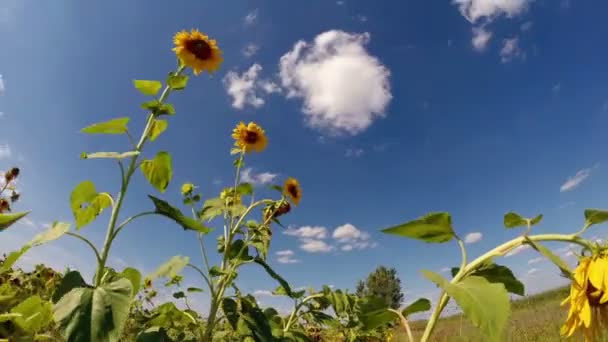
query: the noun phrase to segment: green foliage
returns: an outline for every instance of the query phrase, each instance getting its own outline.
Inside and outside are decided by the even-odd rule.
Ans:
[[[169,123],[165,120],[159,119],[154,119],[151,126],[149,133],[149,138],[151,141],[155,141],[157,137],[161,135],[167,128]]]
[[[153,113],[157,116],[162,115],[173,115],[175,114],[175,110],[173,106],[172,105],[167,103],[163,103],[158,100],[152,100],[142,104],[141,107]]]
[[[389,311],[385,299],[378,297],[366,297],[358,304],[358,317],[362,324],[364,329],[371,330],[383,326],[399,318],[398,317],[395,312]]]
[[[57,287],[54,292],[52,298],[52,303],[57,303],[62,297],[73,289],[86,286],[86,282],[78,271],[68,271],[64,276],[62,280]]]
[[[508,292],[522,296],[525,294],[524,284],[516,278],[512,271],[508,267],[495,264],[489,261],[473,271],[469,275],[483,277],[491,283],[502,283]],[[452,276],[455,276],[458,272],[460,268],[451,268]]]
[[[162,151],[157,154],[153,160],[144,160],[141,165],[140,168],[145,177],[151,185],[153,185],[161,193],[165,191],[172,178],[172,172],[171,157],[168,152]]]
[[[409,305],[402,311],[402,316],[406,317],[415,313],[423,312],[427,311],[431,309],[431,301],[425,298],[419,298],[419,299],[415,301]]]
[[[175,73],[171,73],[168,78],[167,81],[168,86],[173,90],[183,90],[187,85],[189,77],[186,75],[176,75]]]
[[[110,120],[105,122],[93,124],[82,129],[81,130],[82,133],[93,134],[124,134],[128,132],[127,126],[130,119],[129,117],[123,117]]]
[[[543,216],[542,214],[538,215],[533,218],[525,218],[518,214],[513,212],[510,212],[504,215],[504,224],[506,228],[513,228],[523,226],[528,226],[528,225],[532,226],[538,224],[542,220]]]
[[[134,87],[138,90],[143,94],[147,96],[156,96],[162,87],[162,83],[158,81],[148,80],[133,80]]]
[[[503,339],[502,335],[509,316],[510,307],[508,294],[503,284],[497,283],[491,283],[483,277],[475,276],[469,276],[458,282],[454,283],[449,282],[438,274],[428,271],[422,271],[423,275],[443,289],[448,295],[454,299],[472,323],[482,331],[489,341],[500,341]]]
[[[589,226],[599,224],[608,221],[608,211],[604,210],[594,209],[587,209],[584,213],[586,221],[586,224]]]
[[[118,341],[129,312],[130,300],[132,293],[131,281],[123,278],[111,283],[104,284],[96,288],[76,288],[67,293],[54,306],[54,316],[64,337],[73,342],[85,342]]]
[[[150,195],[148,197],[153,201],[155,208],[155,212],[160,215],[167,217],[171,219],[180,225],[185,230],[193,230],[205,234],[209,233],[210,229],[208,228],[202,223],[192,218],[186,216],[178,209],[172,206],[166,202]]]
[[[5,213],[0,214],[0,231],[2,231],[6,229],[28,214],[30,213],[28,212],[20,212],[22,213],[18,213],[4,214]]]
[[[451,223],[451,217],[448,213],[442,212],[440,213],[430,213],[416,220],[382,230],[382,232],[399,236],[422,240],[428,243],[442,243],[450,241],[454,236],[454,232]]]
[[[562,275],[567,278],[573,279],[572,271],[566,262],[552,252],[547,248],[540,244],[533,241],[526,237],[525,242],[533,247],[537,251],[546,257],[554,264],[560,269]]]
[[[79,229],[91,223],[96,217],[102,213],[104,209],[112,205],[112,199],[110,195],[106,193],[97,193],[94,183],[90,181],[82,181],[72,192],[70,198],[71,207],[76,223],[76,228]]]
[[[158,267],[156,271],[146,277],[148,279],[153,280],[159,278],[172,278],[176,276],[188,265],[189,261],[189,257],[183,256],[174,256],[165,263]]]
[[[26,299],[10,310],[12,314],[20,315],[14,317],[14,322],[22,329],[30,333],[35,334],[48,326],[52,320],[52,304],[48,301],[46,301],[37,295],[35,295]]]
[[[142,276],[140,272],[136,269],[135,268],[127,267],[122,271],[120,275],[130,281],[132,286],[132,295],[134,296],[139,292],[142,282]]]
[[[378,266],[375,270],[368,275],[365,281],[360,281],[357,288],[357,295],[361,297],[366,297],[368,296],[380,298],[385,304],[385,306],[395,309],[399,308],[404,298],[401,286],[401,281],[397,275],[397,272],[395,268],[388,268],[384,266]]]

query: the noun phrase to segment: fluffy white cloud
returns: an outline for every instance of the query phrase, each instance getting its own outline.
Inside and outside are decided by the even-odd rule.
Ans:
[[[338,227],[333,231],[332,236],[335,239],[339,242],[346,243],[358,240],[365,240],[369,239],[369,234],[360,230],[351,224],[348,223]]]
[[[258,52],[259,48],[259,46],[253,43],[249,43],[251,44],[246,45],[244,49],[242,51],[243,55],[247,56],[245,57],[250,57],[254,55]]]
[[[360,157],[364,154],[364,150],[361,148],[348,148],[345,153],[345,156],[348,157]]]
[[[588,169],[583,169],[578,171],[575,175],[575,176],[568,178],[564,184],[560,187],[560,192],[563,192],[570,191],[576,188],[586,180],[591,174],[592,169],[586,168]]]
[[[303,107],[307,123],[312,127],[337,134],[344,133],[353,135],[361,132],[370,126],[375,119],[385,116],[385,110],[392,97],[389,82],[390,71],[375,57],[370,55],[365,48],[370,39],[369,33],[355,34],[337,30],[331,30],[318,35],[312,43],[298,41],[290,51],[280,58],[280,78],[289,98],[302,98],[304,102]]]
[[[233,99],[232,106],[238,109],[242,109],[247,105],[258,108],[264,105],[265,101],[262,95],[273,93],[280,92],[280,87],[272,81],[258,78],[263,67],[257,63],[252,65],[249,69],[241,74],[235,71],[229,71],[226,75],[223,80],[224,85],[227,92]]]
[[[257,173],[257,174],[253,172],[252,168],[246,168],[241,171],[241,177],[242,181],[257,185],[263,185],[268,184],[274,181],[278,176],[278,174],[267,172]]]
[[[0,144],[0,161],[1,159],[10,158],[12,155],[12,153],[9,145],[7,144]]]
[[[295,253],[291,250],[280,250],[275,253],[278,262],[284,264],[288,264],[299,263],[300,261],[301,260],[295,258]]]
[[[323,240],[307,239],[303,239],[301,244],[300,247],[301,249],[311,253],[324,253],[332,251],[335,248],[324,241]]]
[[[290,228],[284,231],[284,234],[297,237],[301,239],[322,239],[326,238],[327,234],[327,230],[325,227],[317,226],[304,226],[296,229]]]
[[[480,19],[485,18],[488,22],[499,16],[504,15],[508,17],[512,17],[521,13],[527,9],[529,4],[533,0],[454,0],[453,3],[457,5],[461,14],[469,21],[473,23],[477,22]]]
[[[483,26],[479,27],[472,27],[473,36],[471,42],[474,49],[475,50],[480,52],[485,50],[487,46],[493,35],[493,33],[487,30]]]
[[[503,39],[503,46],[500,52],[500,55],[502,63],[507,63],[511,61],[516,58],[520,58],[525,59],[526,53],[519,47],[519,37],[507,39]]]
[[[465,236],[464,242],[468,244],[472,244],[478,242],[482,239],[483,235],[481,232],[472,232],[474,233],[470,233]]]
[[[252,25],[256,23],[258,17],[259,11],[260,10],[256,9],[246,15],[243,20],[246,25]]]

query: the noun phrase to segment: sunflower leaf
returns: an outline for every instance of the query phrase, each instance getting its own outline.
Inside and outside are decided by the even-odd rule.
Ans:
[[[402,315],[405,317],[415,313],[422,312],[430,310],[431,306],[431,301],[425,298],[420,298],[414,302],[406,307],[402,312]]]
[[[585,214],[586,224],[589,226],[602,223],[608,221],[608,211],[604,210],[594,209],[587,209],[586,211],[585,209]]]
[[[165,191],[172,178],[172,165],[171,155],[167,152],[161,151],[151,160],[144,160],[141,164],[140,168],[145,177],[151,185],[153,185],[161,193]]]
[[[127,125],[130,119],[129,117],[123,117],[110,120],[105,122],[93,124],[82,129],[81,130],[82,133],[93,134],[124,134],[128,132]]]
[[[159,92],[162,87],[162,83],[158,81],[148,80],[133,80],[134,87],[138,90],[143,94],[147,96],[154,96]]]
[[[79,229],[91,223],[96,217],[102,213],[104,209],[112,205],[112,199],[110,195],[106,193],[97,193],[94,183],[90,181],[83,181],[73,190],[70,197],[70,201],[73,214],[76,221],[76,228]]]
[[[177,75],[173,73],[171,73],[167,80],[167,83],[172,90],[183,90],[187,85],[189,77],[186,75]]]
[[[428,243],[442,243],[450,241],[454,236],[454,232],[452,228],[450,214],[443,212],[431,213],[416,220],[382,230],[382,232],[399,236],[422,240]]]
[[[154,119],[151,126],[149,133],[149,139],[152,141],[156,140],[156,138],[166,130],[168,126],[168,122],[165,120],[158,119]]]

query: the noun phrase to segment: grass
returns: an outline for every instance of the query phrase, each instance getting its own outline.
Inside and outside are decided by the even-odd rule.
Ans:
[[[568,294],[568,287],[562,287],[535,295],[512,301],[512,310],[506,331],[504,341],[514,341],[518,342],[535,341],[566,341],[559,334],[560,328],[567,315],[567,307],[560,307],[560,303]],[[448,341],[487,341],[470,322],[467,318],[459,314],[440,319],[431,340],[439,342]],[[427,321],[412,321],[411,326],[415,338],[418,342],[424,330]],[[399,332],[399,337],[393,341],[407,341],[406,336]],[[575,336],[567,341],[581,341],[581,336]]]

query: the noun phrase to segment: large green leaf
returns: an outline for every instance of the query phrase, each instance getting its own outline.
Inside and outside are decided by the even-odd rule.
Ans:
[[[503,284],[497,283],[490,283],[485,278],[477,276],[470,276],[458,282],[453,284],[434,272],[426,271],[422,271],[423,275],[443,289],[449,296],[453,298],[463,311],[466,316],[472,321],[473,325],[479,328],[486,336],[488,341],[500,341],[504,340],[503,332],[509,317],[510,307],[509,296]]]
[[[114,282],[105,284],[96,288],[76,288],[65,295],[57,302],[54,308],[54,317],[63,336],[70,342],[111,342],[118,341],[129,312],[132,292],[131,282],[123,278]]]
[[[167,83],[169,87],[173,90],[182,90],[187,86],[188,80],[188,76],[186,75],[182,75],[170,74],[168,78],[167,79]]]
[[[72,192],[70,198],[71,208],[76,221],[76,228],[79,229],[91,223],[98,215],[102,213],[105,208],[109,207],[112,203],[111,196],[106,193],[97,193],[94,183],[90,181],[82,181]]]
[[[41,245],[55,240],[59,238],[68,232],[70,227],[69,223],[55,221],[50,228],[43,232],[35,236],[29,243],[33,247]]]
[[[148,279],[166,278],[170,279],[177,275],[188,265],[189,261],[189,257],[176,255],[178,256],[174,256],[165,263],[158,267],[157,270],[146,277]]]
[[[52,303],[41,299],[37,294],[28,298],[11,309],[11,314],[19,314],[20,316],[15,318],[14,322],[27,332],[33,334],[38,332],[45,328],[51,323],[53,310]]]
[[[573,277],[572,272],[569,267],[567,263],[544,246],[531,240],[527,237],[525,237],[525,242],[533,247],[537,251],[546,257],[554,264],[559,268],[563,276],[572,279]]]
[[[142,276],[140,272],[136,269],[135,268],[127,267],[119,275],[129,280],[131,283],[133,291],[133,296],[137,295],[140,289],[142,282]]]
[[[81,275],[78,271],[69,271],[64,275],[60,284],[56,287],[54,292],[52,296],[52,302],[57,303],[65,294],[69,293],[72,289],[84,287],[87,285],[85,281]]]
[[[151,125],[149,133],[149,139],[152,141],[156,140],[156,138],[166,130],[168,126],[168,122],[165,120],[158,119],[154,119]]]
[[[238,324],[237,331],[243,337],[247,336],[252,337],[254,341],[265,342],[275,342],[270,325],[268,320],[260,308],[257,306],[255,298],[248,296],[240,299],[241,309],[239,313],[240,318]]]
[[[362,322],[364,330],[372,330],[389,323],[399,318],[396,313],[388,310],[389,308],[386,304],[385,300],[379,297],[365,297],[359,305],[358,319]]]
[[[28,251],[31,247],[30,245],[25,245],[27,246],[24,246],[19,250],[11,252],[5,259],[3,263],[0,267],[0,274],[2,274],[10,270],[13,265],[17,262],[20,257]]]
[[[101,123],[97,123],[81,129],[81,132],[91,134],[124,134],[128,132],[127,125],[130,119],[129,117],[123,117],[114,119]]]
[[[292,297],[293,293],[289,284],[289,283],[273,270],[264,260],[259,257],[255,257],[254,262],[262,266],[269,275],[274,279],[279,282],[280,285],[284,288],[285,292],[288,296]]]
[[[171,219],[180,225],[181,225],[184,230],[193,230],[205,234],[209,233],[211,230],[202,223],[190,217],[186,216],[178,209],[172,206],[167,202],[153,196],[149,195],[148,197],[153,201],[155,208],[155,212],[160,215],[167,217]]]
[[[161,150],[152,160],[144,160],[141,165],[140,168],[146,179],[158,190],[162,193],[165,191],[172,178],[172,172],[171,157],[169,153]]]
[[[594,209],[588,209],[584,211],[586,222],[589,226],[602,223],[608,221],[608,211],[604,210]]]
[[[140,152],[136,151],[130,151],[121,153],[117,152],[106,152],[82,153],[81,156],[82,159],[123,159],[133,157],[139,155]]]
[[[235,300],[231,298],[226,297],[222,298],[221,305],[222,311],[226,317],[226,318],[233,329],[236,329],[238,321],[238,305]]]
[[[522,296],[525,296],[525,288],[523,283],[517,279],[511,270],[505,266],[495,264],[491,261],[482,265],[469,275],[484,277],[487,280],[492,283],[502,283],[508,292]],[[459,272],[459,268],[452,268],[452,276],[455,276]]]
[[[427,311],[431,309],[431,301],[425,298],[419,298],[419,299],[409,305],[402,311],[402,315],[405,317],[415,313]]]
[[[431,213],[416,220],[389,228],[383,229],[382,232],[399,236],[422,240],[428,243],[443,243],[451,240],[454,236],[454,232],[451,223],[451,218],[449,214],[444,212],[438,213]]]
[[[253,187],[250,183],[244,182],[245,183],[240,183],[236,188],[236,192],[242,195],[251,195],[253,192]]]
[[[538,215],[533,218],[526,218],[514,212],[510,212],[504,215],[504,224],[506,228],[512,228],[524,226],[528,226],[528,224],[531,226],[538,224],[542,220],[543,216],[542,214]]]
[[[158,81],[152,80],[133,80],[134,87],[137,89],[143,94],[147,96],[154,96],[159,92],[162,87],[162,83]]]
[[[29,210],[28,212],[13,213],[5,214],[0,214],[0,231],[2,231],[6,229],[19,220],[29,214]]]

